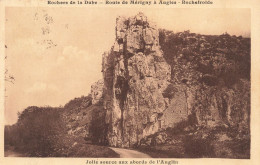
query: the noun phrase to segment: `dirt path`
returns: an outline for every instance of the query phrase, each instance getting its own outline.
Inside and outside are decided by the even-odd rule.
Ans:
[[[118,148],[108,147],[111,149],[116,152],[116,153],[120,155],[120,158],[152,158],[149,155],[142,153],[138,151],[128,149]],[[6,158],[7,157],[21,157],[26,156],[22,154],[14,151],[12,147],[8,147],[8,149],[6,149],[4,154]]]
[[[151,158],[149,155],[142,153],[138,151],[127,149],[120,148],[116,148],[108,147],[113,150],[120,155],[120,158]]]
[[[7,157],[23,157],[26,155],[16,152],[15,150],[14,152],[14,147],[9,146],[5,146],[4,156]]]
[[[6,150],[4,154],[5,156],[6,157],[23,157],[24,155],[20,153],[14,152],[16,151],[7,150],[7,152]]]

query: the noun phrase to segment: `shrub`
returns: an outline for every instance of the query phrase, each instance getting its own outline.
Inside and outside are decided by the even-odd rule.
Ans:
[[[210,139],[195,138],[194,136],[186,136],[184,140],[184,143],[185,153],[187,156],[188,157],[194,157],[192,158],[199,157],[215,157],[214,148],[211,144],[211,143]]]
[[[40,156],[44,157],[51,156],[63,145],[61,140],[66,132],[66,127],[60,113],[60,109],[58,108],[44,107],[40,108],[36,107],[29,107],[23,111],[20,115],[17,123],[13,126],[5,129],[6,134],[5,137],[5,144],[8,144],[14,146],[16,150],[22,153],[26,154],[30,156]]]

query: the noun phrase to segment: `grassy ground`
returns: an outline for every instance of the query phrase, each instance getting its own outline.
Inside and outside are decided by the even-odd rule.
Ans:
[[[41,145],[35,146],[35,143],[29,143],[29,145],[25,145],[21,143],[20,144],[16,144],[16,146],[13,146],[9,144],[5,144],[5,156],[8,157],[77,157],[106,158],[118,158],[119,156],[118,154],[111,149],[106,146],[102,146],[86,143],[86,141],[82,138],[74,137],[70,136],[68,137],[64,137],[55,143],[53,143],[54,145],[45,147]]]
[[[57,150],[57,152],[52,154],[53,155],[49,157],[80,157],[85,158],[83,157],[98,158],[118,158],[119,156],[119,155],[109,148],[105,146],[100,146],[89,144],[77,144],[69,148]],[[5,146],[5,157],[36,157],[30,155],[24,151],[21,151],[21,147],[19,150],[15,149],[15,147],[11,146]]]

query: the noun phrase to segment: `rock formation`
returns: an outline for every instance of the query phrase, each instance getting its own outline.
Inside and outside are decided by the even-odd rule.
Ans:
[[[96,82],[92,85],[91,86],[91,92],[92,104],[95,104],[101,101],[102,101],[103,93],[103,89],[104,83],[102,78],[101,80],[100,80]]]
[[[116,21],[116,40],[110,51],[103,54],[103,59],[102,68],[104,81],[103,96],[104,97],[103,104],[106,114],[105,119],[108,144],[112,146],[123,147],[132,147],[136,145],[141,145],[143,140],[168,128],[173,128],[180,122],[187,121],[190,125],[197,126],[214,127],[219,126],[244,128],[249,130],[250,114],[250,84],[248,78],[248,74],[250,80],[250,43],[248,47],[248,40],[237,37],[232,37],[227,34],[220,36],[203,36],[187,32],[174,34],[168,31],[160,31],[141,12],[135,16],[130,18],[118,17]],[[166,134],[160,134],[155,139],[166,142],[161,137],[167,138]],[[242,41],[245,45],[240,45]],[[239,70],[241,74],[237,73]]]
[[[165,92],[166,96],[170,98],[170,108],[164,112],[169,114],[164,116],[168,119],[171,115],[174,119],[166,123],[166,126],[176,121],[176,110],[181,114],[181,117],[188,119],[188,115],[195,115],[198,123],[196,124],[209,126],[226,125],[230,126],[241,125],[239,126],[249,128],[250,116],[250,39],[240,37],[232,36],[225,34],[218,36],[204,36],[187,32],[174,34],[168,31],[161,31],[161,37],[160,44],[164,53],[164,57],[171,66],[172,75],[171,76],[172,81]]]
[[[156,26],[147,21],[147,17],[140,13],[139,14],[128,19],[119,16],[116,21],[116,41],[110,52],[104,54],[103,57],[104,93],[104,107],[107,113],[106,116],[106,122],[108,125],[108,141],[111,146],[128,147],[135,145],[144,137],[157,132],[161,126],[161,118],[164,111],[167,107],[169,102],[168,98],[164,98],[162,94],[168,85],[170,80],[170,67],[163,58],[163,54],[159,45],[159,32],[156,28]]]

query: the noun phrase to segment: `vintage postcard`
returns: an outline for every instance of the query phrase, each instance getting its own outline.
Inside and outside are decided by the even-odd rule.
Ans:
[[[102,164],[106,165],[117,164],[128,164],[137,165],[146,164],[159,165],[190,164],[259,164],[259,107],[259,42],[259,2],[211,0],[44,0],[10,1],[0,0],[1,19],[1,85],[1,106],[0,119],[1,154],[0,163],[5,165],[18,164],[26,165],[39,164],[79,164],[86,165]]]

